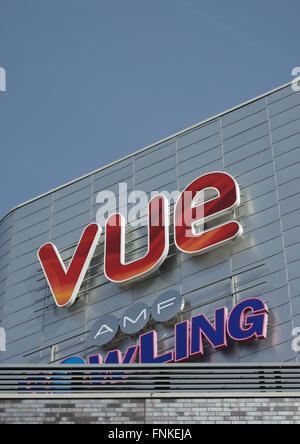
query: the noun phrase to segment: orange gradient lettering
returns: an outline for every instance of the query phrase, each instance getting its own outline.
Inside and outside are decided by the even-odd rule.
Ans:
[[[75,301],[89,265],[101,235],[102,229],[98,224],[90,224],[84,231],[68,268],[67,270],[60,255],[56,247],[52,243],[48,243],[42,246],[38,252],[38,257],[52,293],[55,302],[58,307],[62,307],[71,306]]]
[[[110,281],[118,283],[123,283],[143,278],[153,272],[163,263],[167,256],[169,249],[169,224],[168,201],[163,195],[157,195],[149,202],[148,223],[148,253],[143,257],[133,262],[125,263],[125,220],[123,216],[119,214],[115,214],[108,219],[106,225],[105,260],[105,275]]]
[[[175,244],[180,251],[189,254],[202,254],[213,248],[220,246],[242,234],[242,227],[237,221],[229,221],[206,229],[205,224],[224,215],[231,210],[232,210],[240,204],[240,198],[239,187],[235,180],[228,174],[223,172],[214,172],[199,177],[187,186],[177,201],[174,214],[175,240]],[[211,191],[215,197],[205,199],[205,192]],[[202,192],[202,199],[200,203],[196,200]],[[196,228],[202,225],[201,231]]]

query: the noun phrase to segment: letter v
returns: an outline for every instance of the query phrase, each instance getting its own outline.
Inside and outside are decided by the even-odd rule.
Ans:
[[[38,252],[38,257],[56,304],[59,307],[71,306],[75,301],[95,250],[100,238],[102,230],[98,224],[90,224],[84,231],[68,268],[67,270],[60,255],[56,247],[52,243],[48,243],[42,246]]]

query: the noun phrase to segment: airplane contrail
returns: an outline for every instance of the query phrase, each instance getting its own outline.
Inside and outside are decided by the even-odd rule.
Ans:
[[[262,52],[278,62],[285,65],[287,64],[290,65],[290,63],[271,51],[258,44],[234,29],[228,25],[225,24],[209,14],[205,12],[201,9],[197,7],[195,7],[189,3],[183,0],[174,0],[179,4],[185,7],[196,14],[201,16],[228,32],[239,39],[243,41],[253,48]]]

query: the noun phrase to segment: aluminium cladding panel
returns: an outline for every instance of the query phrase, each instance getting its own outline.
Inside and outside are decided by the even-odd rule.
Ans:
[[[180,319],[188,319],[202,312],[212,321],[215,308],[226,306],[230,309],[235,302],[251,297],[261,297],[270,307],[268,339],[250,344],[231,343],[227,350],[215,352],[206,342],[203,362],[241,362],[294,361],[299,358],[292,348],[292,329],[300,325],[300,202],[298,189],[300,184],[300,95],[288,86],[270,94],[131,156],[17,209],[5,218],[0,225],[0,305],[1,325],[7,332],[7,352],[0,352],[0,362],[27,363],[50,362],[50,345],[60,342],[56,349],[55,360],[74,354],[86,355],[118,348],[122,351],[137,342],[138,336],[130,337],[121,335],[103,349],[87,348],[87,333],[97,318],[110,313],[120,318],[125,308],[135,302],[145,302],[151,305],[157,296],[167,289],[179,290],[185,300],[185,307]],[[201,256],[191,257],[176,251],[172,237],[169,256],[158,272],[149,278],[126,287],[120,287],[106,279],[103,273],[104,249],[102,236],[81,289],[79,299],[70,309],[60,309],[55,306],[36,256],[37,250],[44,242],[51,241],[58,247],[64,260],[68,264],[84,227],[96,219],[106,199],[116,198],[114,202],[116,211],[125,212],[127,195],[133,191],[145,191],[150,198],[151,192],[158,191],[166,194],[183,190],[186,185],[200,175],[217,170],[226,171],[235,177],[241,187],[241,204],[235,214],[245,230],[241,239],[230,245],[220,248]],[[128,227],[126,234],[127,258],[132,260],[142,255],[147,246],[146,229]],[[174,346],[174,329],[172,325],[152,324],[158,333],[160,353]],[[48,347],[40,352],[24,357],[30,350]],[[220,279],[234,274],[234,279]],[[105,197],[100,191],[108,192]]]

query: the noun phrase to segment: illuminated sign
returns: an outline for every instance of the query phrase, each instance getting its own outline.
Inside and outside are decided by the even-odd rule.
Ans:
[[[174,217],[174,238],[175,244],[179,250],[187,254],[196,255],[202,254],[214,248],[221,246],[238,237],[242,234],[242,227],[237,221],[231,220],[211,226],[212,222],[236,208],[240,203],[239,187],[233,177],[223,172],[212,172],[199,177],[189,184],[181,194],[175,206]],[[152,273],[160,267],[166,258],[169,250],[169,201],[162,195],[157,195],[151,199],[148,209],[148,252],[141,258],[131,262],[125,262],[125,221],[122,215],[117,213],[109,217],[106,223],[105,238],[104,272],[107,279],[118,284],[127,284],[143,278]],[[38,257],[57,306],[62,307],[71,306],[75,301],[95,250],[100,238],[102,229],[98,224],[91,224],[84,231],[68,269],[67,270],[56,247],[51,243],[43,244],[38,253]],[[209,191],[214,195],[202,200],[198,197]]]
[[[139,345],[129,347],[123,357],[120,350],[113,350],[107,353],[105,359],[99,354],[88,356],[87,360],[89,364],[133,364],[136,360],[139,352],[139,363],[153,363],[184,362],[190,359],[204,355],[204,337],[208,341],[215,350],[222,350],[228,347],[228,338],[238,342],[247,342],[256,339],[265,339],[267,334],[268,312],[267,306],[264,302],[257,298],[251,298],[240,302],[233,308],[229,314],[227,308],[223,307],[215,310],[214,315],[214,323],[211,323],[204,314],[194,316],[189,322],[188,320],[177,323],[174,327],[175,339],[174,350],[166,352],[162,355],[158,355],[157,346],[157,335],[156,331],[152,331],[142,334],[139,338]],[[65,359],[62,364],[86,363],[85,359],[77,356]]]
[[[117,333],[119,329],[119,320],[113,315],[109,314],[104,316],[103,316],[96,321],[91,328],[89,334],[89,345],[100,346],[104,345],[113,340]]]
[[[146,327],[151,315],[154,320],[161,323],[167,322],[175,318],[184,308],[184,302],[182,297],[177,291],[169,290],[157,297],[152,306],[151,311],[147,304],[143,302],[136,303],[127,308],[121,317],[120,322],[115,316],[110,314],[102,316],[95,322],[90,330],[89,337],[89,345],[102,346],[114,339],[120,329],[124,334],[131,335],[137,333]]]
[[[133,262],[125,263],[125,222],[123,216],[119,214],[112,215],[106,222],[104,265],[104,271],[107,279],[118,284],[127,283],[141,279],[147,276],[159,268],[166,258],[169,250],[169,207],[167,199],[162,195],[157,195],[149,202],[148,217],[148,250],[145,256]]]
[[[90,224],[84,231],[73,257],[68,270],[67,270],[57,249],[52,243],[48,243],[40,248],[38,255],[39,259],[54,299],[57,306],[63,307],[72,305],[75,301],[84,278],[97,245],[99,241],[102,229],[96,224]]]
[[[188,185],[177,201],[175,208],[174,217],[175,243],[178,249],[184,253],[196,255],[202,254],[214,248],[218,247],[239,236],[242,234],[242,227],[238,222],[234,221],[223,223],[212,228],[202,230],[199,235],[197,231],[197,225],[209,222],[224,215],[235,208],[240,205],[240,196],[238,184],[230,175],[219,172],[215,172],[204,175],[198,178]],[[197,195],[205,190],[213,190],[217,193],[217,197],[210,198],[201,205],[197,205]]]

